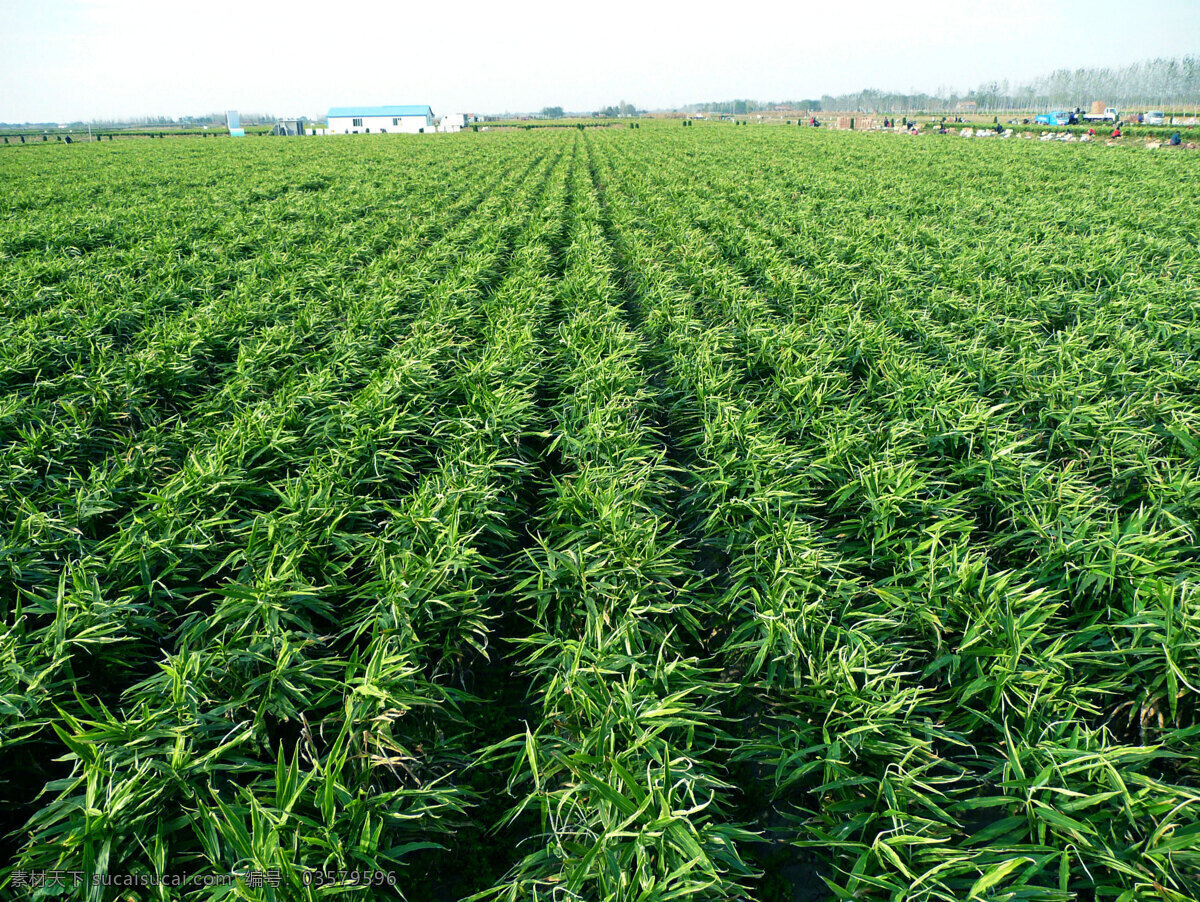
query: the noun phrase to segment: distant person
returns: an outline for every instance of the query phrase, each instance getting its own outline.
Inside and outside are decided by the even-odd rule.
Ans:
[[[1114,138],[1118,138],[1123,137],[1119,126],[1115,126],[1110,137]]]
[[[1137,122],[1139,125],[1144,124],[1144,114],[1140,112],[1137,116]]]
[[[1172,146],[1179,146],[1181,143],[1181,133],[1177,131],[1172,134],[1169,140],[1169,144]]]

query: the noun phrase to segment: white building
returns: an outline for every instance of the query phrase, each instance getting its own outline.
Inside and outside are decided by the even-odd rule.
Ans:
[[[467,115],[462,113],[454,113],[442,116],[439,121],[438,127],[438,131],[443,132],[457,132],[467,126]]]
[[[430,132],[434,130],[435,118],[429,105],[391,105],[384,106],[333,107],[328,111],[326,124],[328,130],[334,134],[380,133],[411,133]]]

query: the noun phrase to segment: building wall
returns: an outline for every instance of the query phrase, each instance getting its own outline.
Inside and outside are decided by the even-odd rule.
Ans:
[[[391,133],[418,133],[422,128],[429,132],[433,132],[433,121],[431,117],[423,116],[412,116],[400,117],[397,123],[393,117],[361,117],[362,125],[354,125],[354,117],[328,117],[327,128],[335,134],[352,133],[364,133],[369,129],[372,134],[384,132]]]

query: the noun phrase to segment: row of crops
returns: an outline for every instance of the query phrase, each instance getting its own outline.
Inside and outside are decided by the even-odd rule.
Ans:
[[[0,158],[0,865],[4,898],[546,900],[1190,900],[1200,895],[1200,560],[1200,198],[1191,159],[1025,143],[912,142],[809,130],[682,130],[538,130],[448,142],[244,142],[21,148]],[[96,876],[156,880],[240,874],[226,883],[115,889]],[[85,874],[31,888],[32,874]]]

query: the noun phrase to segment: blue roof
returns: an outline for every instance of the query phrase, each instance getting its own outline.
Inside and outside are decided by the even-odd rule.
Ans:
[[[383,106],[368,106],[334,107],[329,110],[328,117],[409,117],[420,116],[425,117],[432,116],[432,109],[427,105],[385,105]]]

